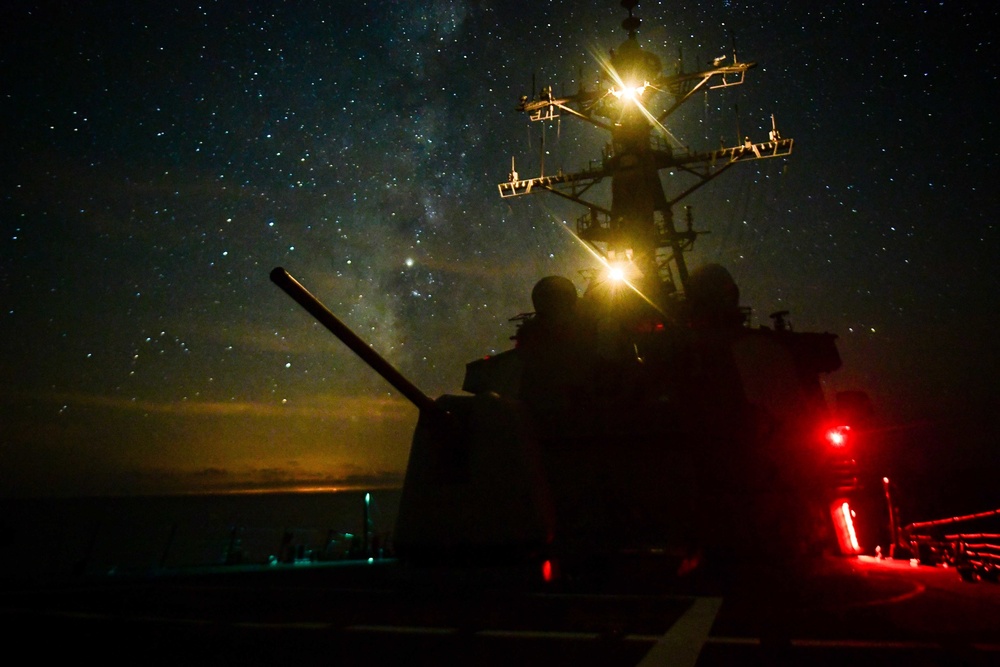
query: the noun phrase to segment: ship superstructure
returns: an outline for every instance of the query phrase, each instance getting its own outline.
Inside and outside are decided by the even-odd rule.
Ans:
[[[581,88],[574,96],[556,96],[548,84],[531,99],[523,95],[516,107],[533,122],[548,123],[565,116],[593,125],[609,133],[599,161],[578,172],[523,178],[513,166],[507,180],[498,184],[500,196],[506,198],[548,192],[575,202],[588,209],[575,223],[578,237],[592,246],[608,263],[641,280],[654,298],[662,284],[669,293],[685,288],[690,273],[683,253],[691,249],[700,232],[694,230],[690,208],[680,227],[673,210],[690,195],[738,163],[769,158],[783,158],[792,154],[794,139],[781,137],[772,114],[770,135],[762,142],[747,137],[736,145],[701,152],[679,144],[665,126],[671,116],[700,92],[740,86],[757,63],[740,61],[734,46],[729,55],[714,59],[708,68],[684,72],[681,59],[673,72],[665,71],[658,56],[639,45],[638,34],[641,21],[633,12],[637,0],[625,0],[621,3],[629,12],[622,24],[628,38],[601,63],[601,79],[594,89]],[[587,198],[594,185],[606,179],[611,179],[611,206]],[[666,192],[661,175],[671,172],[686,174],[690,177],[678,192]]]
[[[856,428],[868,409],[865,394],[845,391],[829,401],[820,378],[841,366],[834,333],[794,332],[785,311],[772,314],[772,326],[752,327],[735,281],[721,264],[687,267],[684,254],[698,238],[689,210],[681,227],[672,212],[686,197],[741,162],[790,156],[794,144],[773,125],[768,138],[702,152],[675,145],[663,123],[698,91],[741,85],[754,65],[732,54],[699,71],[664,72],[658,57],[639,46],[635,0],[624,0],[626,40],[602,63],[602,84],[571,96],[555,96],[548,85],[533,99],[522,97],[517,107],[533,122],[549,122],[564,114],[599,127],[610,135],[599,162],[579,172],[521,178],[514,167],[497,189],[503,198],[546,191],[585,207],[575,232],[601,260],[582,295],[567,277],[541,276],[530,295],[535,311],[517,317],[512,349],[468,363],[461,393],[430,400],[352,334],[281,268],[271,277],[420,409],[393,538],[396,554],[409,563],[521,564],[549,579],[561,571],[583,571],[626,554],[670,558],[677,574],[698,570],[705,562],[722,568],[749,560],[776,562],[814,553],[859,553],[852,501],[858,487]],[[663,172],[687,176],[690,183],[669,194],[660,177]],[[611,204],[590,197],[604,179],[610,179]]]

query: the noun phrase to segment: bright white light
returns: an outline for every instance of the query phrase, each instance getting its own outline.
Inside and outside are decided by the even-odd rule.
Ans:
[[[826,436],[827,442],[834,447],[842,447],[847,443],[848,435],[850,430],[849,426],[844,425],[832,428],[827,431]]]
[[[642,96],[648,83],[645,83],[640,86],[622,85],[620,89],[616,88],[610,89],[610,93],[618,99],[623,99],[634,101]]]
[[[854,525],[853,517],[853,513],[848,503],[844,502],[841,507],[841,510],[849,536],[851,546],[855,551],[859,551],[860,548]]]
[[[624,269],[620,266],[610,266],[608,272],[608,276],[611,280],[616,282],[620,282],[625,280],[625,273]]]

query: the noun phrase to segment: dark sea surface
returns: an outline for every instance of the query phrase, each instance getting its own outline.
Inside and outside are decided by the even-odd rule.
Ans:
[[[24,576],[155,572],[195,566],[321,560],[391,555],[391,535],[398,507],[400,490],[372,490],[367,508],[369,539],[364,541],[365,491],[348,491],[170,496],[0,500],[0,562],[6,578]]]

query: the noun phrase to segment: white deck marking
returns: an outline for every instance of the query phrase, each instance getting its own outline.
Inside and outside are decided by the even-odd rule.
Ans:
[[[657,642],[637,665],[637,667],[651,667],[665,665],[672,667],[694,667],[722,604],[722,598],[716,597],[695,598],[690,607]]]

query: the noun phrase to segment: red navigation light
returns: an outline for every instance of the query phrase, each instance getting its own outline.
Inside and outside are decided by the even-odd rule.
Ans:
[[[825,438],[827,443],[834,447],[841,448],[847,445],[850,431],[850,426],[844,425],[839,425],[827,429],[825,433]]]
[[[543,581],[548,583],[552,581],[554,576],[553,565],[551,560],[545,560],[542,564],[542,573]]]

